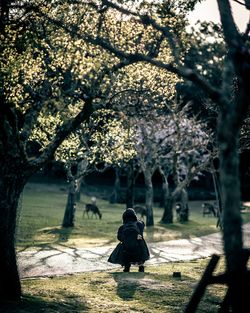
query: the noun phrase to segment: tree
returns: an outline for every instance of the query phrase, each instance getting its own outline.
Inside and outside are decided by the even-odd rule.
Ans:
[[[62,225],[62,227],[74,227],[75,212],[76,208],[77,197],[77,193],[79,193],[80,195],[81,182],[84,177],[88,172],[89,168],[89,163],[87,159],[87,158],[82,160],[73,162],[71,160],[67,166],[67,177],[69,184],[67,201],[64,214]]]
[[[127,207],[133,207],[134,201],[134,190],[136,167],[140,168],[144,175],[146,193],[145,191],[147,212],[147,226],[151,226],[154,224],[153,215],[153,193],[152,176],[156,170],[155,165],[152,160],[156,158],[156,150],[153,156],[153,150],[151,144],[155,147],[156,143],[149,139],[147,132],[151,133],[153,126],[151,119],[155,120],[155,116],[157,111],[166,109],[166,103],[171,102],[174,97],[176,84],[179,80],[176,76],[160,71],[149,64],[130,64],[126,69],[119,72],[113,85],[112,94],[107,104],[114,110],[122,112],[122,117],[127,125],[127,129],[130,130],[131,141],[134,143],[135,157],[126,164],[127,180],[127,184],[126,203]],[[129,29],[134,28],[128,24],[125,20],[124,28],[129,27]],[[148,147],[143,150],[138,143]],[[140,38],[141,45],[144,45],[144,40]]]
[[[187,116],[187,113],[190,102],[180,109],[176,108],[170,111],[170,116],[167,124],[169,129],[168,134],[168,145],[170,146],[167,157],[162,157],[159,166],[163,181],[163,188],[165,189],[166,195],[164,195],[164,213],[161,221],[164,223],[173,223],[173,205],[177,198],[180,197],[182,204],[180,214],[180,222],[188,221],[188,200],[187,187],[193,179],[197,179],[203,170],[207,168],[214,151],[208,148],[211,146],[211,138],[206,124],[197,121],[195,117]],[[173,182],[172,192],[169,189],[168,184],[168,180],[171,175]]]
[[[157,138],[157,134],[159,137],[159,133],[155,132],[155,129],[161,129],[160,125],[158,122],[157,117],[153,114],[149,114],[143,118],[138,118],[133,120],[133,123],[136,130],[135,139],[135,148],[137,152],[137,158],[140,169],[144,175],[145,189],[145,202],[147,214],[146,226],[154,226],[153,205],[153,188],[152,177],[156,170],[158,166],[158,153],[160,148],[159,143],[159,138]]]
[[[164,208],[164,213],[162,219],[162,223],[173,223],[173,204],[177,196],[183,195],[184,200],[185,189],[190,182],[198,175],[200,171],[206,167],[210,157],[211,151],[208,150],[208,146],[210,137],[206,131],[205,126],[197,122],[195,118],[187,117],[186,112],[187,106],[178,111],[178,108],[172,109],[168,105],[168,113],[147,112],[147,116],[131,119],[135,129],[135,148],[137,152],[137,161],[140,168],[144,175],[146,187],[146,204],[149,216],[152,216],[153,194],[152,177],[156,170],[159,170],[163,180]],[[168,179],[172,177],[175,185],[174,190],[170,192],[168,185]],[[153,219],[147,218],[147,225],[151,227]]]
[[[120,196],[121,190],[121,171],[119,166],[113,166],[115,173],[115,178],[114,187],[109,199],[110,203],[114,204],[115,203],[119,203],[121,200],[121,194]]]
[[[83,40],[73,39],[53,22],[53,18],[58,18],[61,26],[72,18],[71,6],[64,6],[54,2],[43,6],[44,2],[37,5],[31,1],[1,2],[1,21],[0,92],[0,156],[1,160],[0,179],[0,247],[1,251],[0,268],[0,299],[13,300],[19,299],[21,294],[21,286],[16,262],[15,243],[16,216],[19,197],[28,179],[32,175],[52,159],[57,149],[70,134],[76,139],[74,132],[83,122],[88,123],[91,114],[99,108],[101,95],[105,93],[109,87],[109,76],[127,64],[111,56],[102,49],[95,47]],[[95,32],[97,24],[96,14],[89,8],[88,12],[83,8],[75,18],[82,18],[85,22],[82,26],[91,33]],[[49,11],[51,17],[44,18]],[[68,143],[77,142],[77,140],[69,140]]]
[[[250,76],[249,28],[247,24],[245,33],[240,33],[236,26],[231,10],[229,0],[217,0],[221,21],[224,41],[227,48],[227,52],[224,57],[222,79],[219,86],[212,85],[206,77],[206,72],[191,68],[187,64],[183,63],[179,53],[184,47],[181,36],[172,24],[168,23],[167,16],[183,14],[182,10],[175,10],[169,1],[153,5],[148,3],[144,6],[129,8],[120,0],[121,5],[104,0],[102,4],[134,18],[140,24],[145,26],[144,32],[148,32],[148,26],[160,32],[168,42],[174,59],[166,61],[160,52],[160,47],[154,55],[141,51],[132,51],[126,46],[113,46],[106,38],[96,37],[89,38],[90,42],[97,44],[114,54],[119,58],[133,62],[140,62],[149,63],[191,81],[198,87],[202,89],[212,101],[218,105],[219,113],[217,129],[220,165],[220,176],[222,195],[223,217],[223,236],[227,267],[227,272],[230,278],[228,284],[231,291],[233,312],[244,312],[248,304],[247,297],[247,284],[246,265],[242,260],[244,254],[242,232],[242,222],[240,212],[240,189],[239,174],[238,141],[240,128],[250,102],[248,83]],[[246,9],[250,10],[249,1],[244,1]],[[177,3],[184,5],[182,0]]]

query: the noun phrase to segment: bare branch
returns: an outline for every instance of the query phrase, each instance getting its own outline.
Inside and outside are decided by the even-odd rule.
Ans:
[[[241,5],[245,6],[246,5],[242,2],[238,0],[232,0],[235,2]]]
[[[217,0],[221,21],[222,26],[225,40],[230,49],[231,48],[234,47],[236,43],[238,43],[240,39],[240,35],[238,31],[232,14],[231,7],[229,0]]]

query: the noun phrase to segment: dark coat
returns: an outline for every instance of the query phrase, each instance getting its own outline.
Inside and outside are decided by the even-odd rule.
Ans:
[[[120,264],[123,265],[133,263],[143,263],[150,258],[148,247],[143,237],[143,232],[145,225],[143,221],[138,221],[134,209],[132,213],[132,209],[128,209],[124,212],[123,217],[123,225],[120,226],[117,233],[117,238],[120,242],[113,251],[110,256],[108,260],[108,262],[116,264]],[[127,252],[124,248],[122,244],[123,238],[123,229],[125,224],[130,222],[136,222],[142,238],[141,240],[137,240],[138,244],[138,247],[132,254]]]

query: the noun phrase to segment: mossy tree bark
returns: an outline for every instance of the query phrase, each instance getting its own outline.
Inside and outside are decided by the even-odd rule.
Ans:
[[[145,182],[145,204],[147,212],[147,216],[146,223],[147,226],[152,226],[154,225],[153,206],[153,189],[152,178],[152,174],[150,170],[145,170],[144,174]]]
[[[69,187],[67,201],[64,216],[62,226],[66,228],[70,227],[74,227],[74,223],[76,204],[76,196],[77,184],[76,180],[72,179],[69,184]]]
[[[133,159],[132,161],[128,163],[127,168],[127,181],[126,198],[126,207],[129,208],[133,208],[134,204],[134,191],[135,179],[134,172]]]
[[[17,265],[15,247],[15,238],[16,222],[18,203],[19,198],[25,184],[25,181],[22,175],[20,177],[16,172],[9,176],[9,168],[2,167],[0,174],[0,245],[1,254],[0,261],[0,299],[5,300],[18,300],[21,295],[21,287]],[[8,172],[8,176],[2,174],[7,171]]]
[[[171,193],[169,189],[169,184],[166,176],[162,170],[160,168],[159,170],[163,181],[162,185],[163,197],[163,204],[164,212],[161,221],[162,223],[169,224],[173,223],[173,211],[174,199],[171,195]]]
[[[110,197],[110,203],[114,204],[115,203],[119,203],[121,200],[121,183],[120,174],[120,170],[118,166],[116,166],[115,169],[115,177],[114,188],[112,193]]]

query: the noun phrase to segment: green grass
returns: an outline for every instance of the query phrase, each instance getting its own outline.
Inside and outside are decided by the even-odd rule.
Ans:
[[[56,277],[29,279],[22,279],[22,285],[23,297],[19,303],[2,303],[0,311],[4,313],[34,313],[38,312],[55,313],[81,313],[85,312],[94,313],[139,313],[178,313],[183,311],[191,296],[196,285],[199,281],[209,259],[203,259],[190,262],[178,262],[146,267],[146,273],[138,273],[136,268],[132,268],[132,273],[124,273],[119,269],[115,270],[90,272],[79,274]],[[31,183],[26,186],[23,196],[22,206],[20,213],[17,240],[18,249],[26,249],[27,247],[46,246],[61,244],[80,247],[109,244],[117,241],[116,236],[117,229],[121,222],[121,215],[124,209],[124,205],[111,205],[106,201],[98,199],[98,204],[103,214],[103,220],[82,218],[82,208],[85,202],[89,202],[89,196],[83,195],[82,200],[78,205],[76,213],[75,227],[71,229],[64,229],[60,226],[62,221],[67,197],[67,190],[64,185],[42,184]],[[201,201],[190,202],[190,222],[183,224],[175,223],[171,225],[164,225],[160,223],[162,209],[155,207],[154,211],[155,227],[146,227],[145,234],[146,240],[152,242],[182,238],[188,238],[203,235],[217,231],[215,218],[210,217],[203,218],[201,212]],[[226,291],[225,287],[220,285],[208,286],[204,296],[198,308],[197,313],[208,313],[217,312]],[[218,265],[217,272],[224,272],[224,260],[222,259]],[[173,278],[173,271],[181,271],[181,278]],[[250,214],[246,212],[243,216],[245,222],[250,221]]]
[[[35,246],[59,244],[63,244],[67,246],[83,247],[90,246],[101,246],[107,244],[112,244],[117,241],[116,236],[117,230],[121,222],[121,216],[125,206],[124,204],[111,204],[107,201],[101,199],[97,199],[97,203],[103,215],[102,219],[83,217],[83,211],[84,203],[90,202],[90,196],[82,195],[81,200],[77,205],[75,221],[75,227],[67,229],[61,227],[65,207],[67,198],[67,190],[66,185],[60,184],[52,184],[28,183],[24,191],[21,208],[19,214],[19,225],[17,233],[17,244],[18,248],[25,248]],[[212,217],[203,217],[201,211],[201,201],[190,201],[190,222],[182,224],[175,221],[172,225],[165,225],[160,223],[163,212],[161,208],[154,206],[154,214],[155,226],[145,228],[145,237],[148,242],[164,241],[182,238],[190,238],[196,236],[200,236],[219,231],[216,227],[216,219]],[[248,213],[243,215],[245,221],[250,221],[250,214]]]
[[[43,312],[50,313],[70,313],[75,312],[79,313],[83,312],[96,313],[102,312],[115,313],[125,312],[130,313],[134,312],[153,313],[179,313],[183,311],[190,298],[194,288],[199,280],[209,260],[207,259],[190,262],[168,264],[157,266],[148,266],[145,273],[138,273],[134,267],[130,273],[124,273],[119,270],[111,271],[86,273],[69,276],[45,278],[43,279],[28,279],[22,281],[23,293],[22,301],[18,304],[6,304],[6,313],[12,313],[16,312],[23,313]],[[217,312],[225,293],[225,286],[214,285],[209,287],[201,301],[197,313],[201,312],[208,313]],[[224,272],[224,264],[223,259],[218,265],[216,272]],[[181,271],[181,278],[173,278],[173,271]]]

